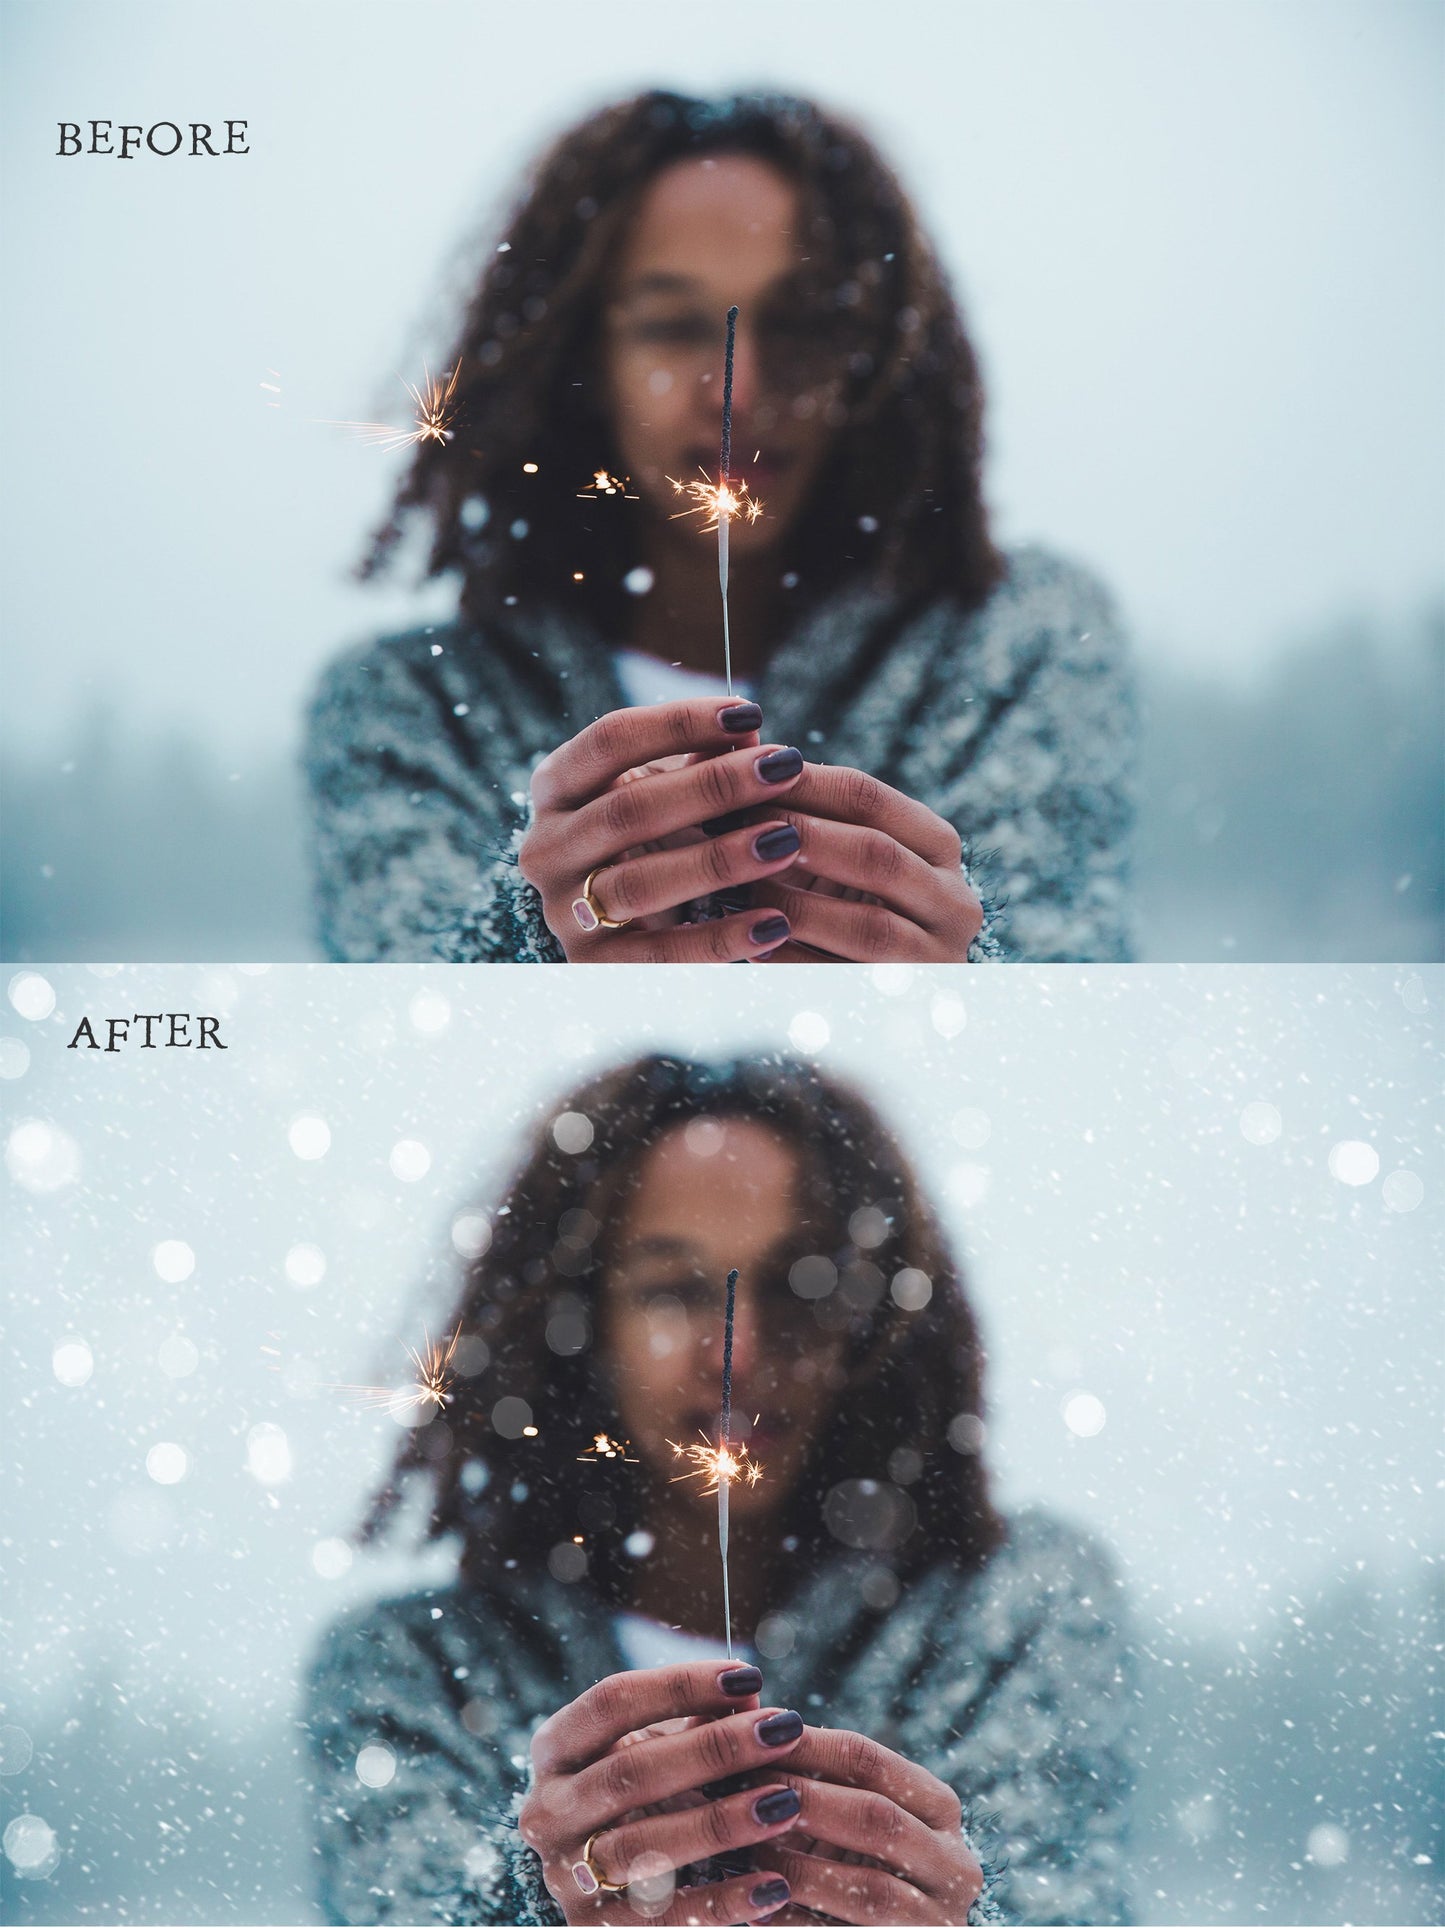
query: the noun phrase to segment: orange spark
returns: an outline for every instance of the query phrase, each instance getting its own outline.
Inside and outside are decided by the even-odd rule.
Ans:
[[[674,1476],[672,1483],[692,1479],[704,1480],[700,1494],[707,1496],[717,1492],[724,1486],[744,1482],[750,1486],[756,1485],[763,1475],[762,1465],[749,1457],[746,1443],[735,1445],[728,1443],[715,1445],[700,1433],[701,1445],[684,1445],[668,1440],[675,1456],[688,1462],[689,1470]]]
[[[394,1386],[374,1385],[334,1385],[328,1389],[344,1393],[358,1407],[385,1410],[391,1417],[401,1417],[412,1411],[432,1407],[438,1415],[453,1401],[451,1363],[462,1332],[459,1326],[446,1341],[434,1344],[426,1334],[421,1353],[404,1342],[404,1349],[412,1364],[414,1377],[409,1382]]]
[[[416,410],[412,428],[406,429],[387,424],[346,421],[335,421],[324,424],[349,427],[357,439],[387,451],[434,441],[443,446],[454,437],[455,396],[461,365],[460,360],[449,374],[433,378],[424,363],[424,379],[420,387],[398,376]]]
[[[704,533],[717,530],[723,522],[743,518],[752,523],[763,514],[763,504],[749,493],[746,479],[738,483],[713,483],[705,471],[699,470],[702,480],[684,482],[668,476],[675,493],[684,497],[693,505],[669,519],[698,515],[704,518],[701,528]]]

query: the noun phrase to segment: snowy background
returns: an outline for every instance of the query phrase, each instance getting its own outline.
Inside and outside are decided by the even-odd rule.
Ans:
[[[817,94],[863,120],[914,190],[963,294],[991,391],[990,497],[1005,540],[1045,539],[1095,564],[1115,589],[1138,640],[1149,710],[1139,908],[1146,955],[1197,959],[1434,958],[1445,952],[1440,714],[1444,623],[1445,13],[1433,0],[952,0],[877,8],[736,0],[721,14],[655,0],[522,6],[491,0],[255,0],[197,9],[174,0],[51,0],[4,9],[0,153],[8,274],[3,502],[7,956],[304,956],[312,954],[294,757],[302,702],[324,659],[344,641],[447,607],[449,593],[363,592],[346,577],[399,463],[308,419],[386,416],[425,352],[445,349],[457,300],[530,155],[584,110],[649,83],[706,91],[763,83]],[[57,120],[248,119],[251,155],[219,161],[58,159]]]
[[[1440,972],[1384,968],[977,972],[794,972],[781,1007],[773,973],[677,971],[677,1017],[661,1018],[652,978],[622,969],[607,976],[605,1014],[589,974],[303,966],[266,970],[63,966],[12,977],[0,1037],[8,1206],[6,1594],[12,1667],[0,1721],[0,1787],[11,1922],[297,1922],[312,1918],[304,1764],[293,1725],[299,1666],[328,1616],[359,1594],[416,1583],[422,1567],[399,1551],[352,1561],[343,1540],[395,1442],[390,1420],[347,1410],[324,1384],[391,1376],[402,1337],[444,1314],[457,1274],[453,1221],[493,1206],[519,1127],[549,1114],[572,1079],[637,1047],[730,1051],[791,1041],[862,1080],[900,1131],[963,1244],[991,1355],[991,1456],[1006,1504],[1037,1498],[1092,1526],[1118,1550],[1137,1606],[1147,1705],[1136,1878],[1140,1919],[1157,1922],[1423,1922],[1440,1918],[1441,1778],[1426,1758],[1438,1729],[1440,1352]],[[227,1054],[67,1054],[78,1017],[154,1009],[223,1012]]]

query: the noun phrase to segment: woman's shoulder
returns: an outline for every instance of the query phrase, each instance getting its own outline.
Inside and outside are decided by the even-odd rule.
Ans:
[[[342,647],[327,660],[315,682],[311,705],[313,718],[340,709],[367,707],[378,701],[392,702],[400,689],[408,685],[419,691],[442,685],[448,672],[448,655],[455,659],[464,651],[475,647],[475,638],[460,622],[424,627],[367,638]]]
[[[993,1629],[1002,1644],[1013,1641],[1020,1626],[1080,1613],[1090,1619],[1115,1619],[1122,1610],[1122,1590],[1115,1556],[1100,1537],[1083,1526],[1041,1506],[1025,1506],[1003,1517],[1001,1537],[986,1561],[960,1586],[955,1574],[937,1568],[932,1578],[941,1606],[944,1601],[978,1628]]]
[[[426,1650],[437,1646],[435,1632],[456,1597],[454,1589],[430,1587],[409,1592],[374,1598],[351,1605],[327,1622],[312,1649],[311,1672],[351,1667],[366,1656],[409,1649]]]
[[[959,641],[969,646],[1006,655],[1037,652],[1041,638],[1058,654],[1079,665],[1116,657],[1122,650],[1121,626],[1114,597],[1098,571],[1072,556],[1043,544],[1030,543],[1004,549],[1004,571],[988,598],[959,629]]]
[[[993,1557],[1004,1562],[1000,1571],[1036,1588],[1086,1590],[1092,1585],[1111,1588],[1117,1585],[1117,1562],[1103,1538],[1084,1526],[1040,1505],[1025,1506],[1004,1517],[1004,1537]]]

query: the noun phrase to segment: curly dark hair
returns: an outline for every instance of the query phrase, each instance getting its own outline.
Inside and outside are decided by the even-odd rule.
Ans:
[[[778,338],[847,377],[829,420],[836,433],[826,473],[789,536],[784,567],[798,609],[855,575],[867,574],[894,590],[905,613],[948,594],[966,610],[979,606],[1004,573],[982,502],[983,403],[979,366],[942,266],[899,182],[867,137],[847,121],[804,99],[753,93],[710,102],[654,90],[599,111],[562,136],[536,165],[499,245],[489,254],[446,366],[458,372],[454,441],[422,441],[359,570],[366,577],[387,563],[409,512],[423,511],[433,526],[427,574],[461,571],[463,613],[473,620],[494,614],[507,599],[584,607],[602,635],[615,639],[626,627],[624,578],[639,560],[635,512],[620,499],[578,499],[596,468],[622,468],[604,399],[599,344],[608,268],[640,197],[660,170],[680,158],[726,151],[765,158],[799,187],[808,252]]]
[[[839,1493],[890,1521],[885,1554],[899,1581],[945,1560],[966,1571],[980,1565],[1001,1536],[982,1456],[982,1350],[958,1265],[901,1149],[863,1096],[806,1060],[767,1054],[713,1064],[654,1054],[592,1078],[549,1110],[494,1215],[490,1246],[471,1262],[449,1326],[464,1333],[463,1375],[447,1413],[408,1434],[360,1532],[375,1537],[397,1513],[409,1482],[419,1476],[429,1495],[428,1539],[458,1538],[463,1577],[480,1584],[506,1563],[539,1568],[561,1547],[576,1573],[575,1536],[586,1540],[589,1580],[608,1600],[626,1604],[647,1484],[641,1469],[579,1458],[597,1432],[621,1433],[614,1393],[593,1346],[621,1205],[648,1149],[668,1130],[695,1118],[754,1120],[774,1128],[804,1160],[808,1240],[836,1269],[836,1285],[812,1307],[820,1325],[845,1337],[842,1383],[791,1499],[770,1527],[787,1567],[805,1572],[838,1539],[864,1545],[840,1516]],[[933,1288],[924,1305],[905,1311],[888,1287],[906,1267],[926,1276]],[[869,1237],[862,1243],[856,1214],[867,1206]]]

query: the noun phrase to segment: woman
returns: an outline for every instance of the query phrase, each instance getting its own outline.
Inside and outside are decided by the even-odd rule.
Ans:
[[[391,1516],[412,1473],[428,1491],[430,1536],[457,1544],[458,1582],[363,1609],[333,1627],[311,1676],[308,1721],[316,1757],[324,1901],[331,1921],[924,1923],[1125,1921],[1122,1831],[1130,1689],[1118,1591],[1107,1561],[1084,1536],[1036,1511],[1002,1519],[991,1506],[982,1458],[980,1341],[946,1240],[893,1140],[863,1099],[806,1063],[772,1057],[712,1066],[653,1056],[597,1077],[537,1139],[496,1215],[490,1248],[473,1263],[455,1318],[464,1368],[446,1412],[411,1434],[368,1530]],[[733,1364],[736,1457],[764,1474],[731,1484],[731,1622],[740,1646],[727,1656],[715,1510],[673,1448],[718,1437],[724,1276],[740,1271]]]
[[[365,569],[381,567],[410,513],[430,522],[430,573],[460,576],[458,622],[365,646],[330,667],[311,712],[308,753],[324,943],[339,958],[563,961],[1117,959],[1127,954],[1124,876],[1132,706],[1110,601],[1085,572],[1040,550],[996,551],[981,498],[982,396],[976,360],[941,268],[899,184],[861,133],[804,101],[750,95],[713,104],[652,92],[598,113],[563,137],[543,161],[478,285],[451,356],[450,440],[422,440]],[[734,690],[724,684],[716,549],[674,486],[718,471],[725,316],[740,307],[733,400],[734,487],[765,507],[730,523]]]

